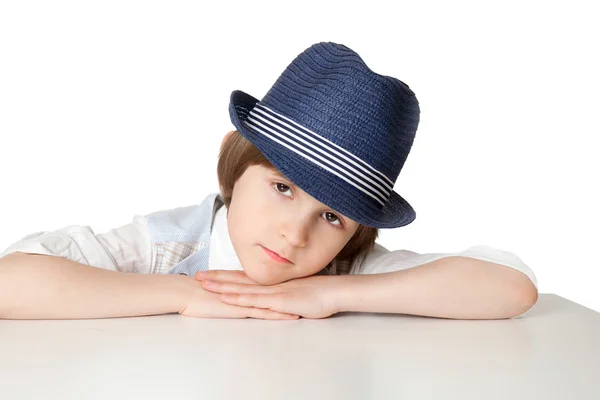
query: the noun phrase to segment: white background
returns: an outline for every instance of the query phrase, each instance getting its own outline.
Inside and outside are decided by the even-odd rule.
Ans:
[[[64,1],[43,2],[17,1],[0,3],[0,251],[29,233],[56,229],[73,224],[90,225],[97,234],[130,222],[134,215],[199,203],[209,193],[217,191],[216,164],[221,137],[233,128],[227,112],[230,92],[239,89],[261,99],[292,59],[315,42],[330,41],[341,43],[356,51],[373,71],[403,80],[414,90],[421,104],[421,121],[412,150],[394,188],[417,210],[414,223],[395,230],[382,230],[379,242],[390,250],[407,249],[421,253],[460,251],[479,243],[515,253],[536,272],[540,293],[554,293],[598,311],[600,307],[598,284],[599,213],[598,174],[599,96],[598,21],[593,2],[503,2],[497,6],[475,2],[358,2],[308,1],[289,3],[234,2],[100,1],[98,2]]]

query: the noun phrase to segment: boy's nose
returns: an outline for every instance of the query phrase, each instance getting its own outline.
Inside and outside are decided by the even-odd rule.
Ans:
[[[306,218],[302,221],[299,217],[288,221],[283,224],[280,232],[282,236],[284,236],[290,245],[299,248],[305,247],[308,241],[309,229],[309,224]]]

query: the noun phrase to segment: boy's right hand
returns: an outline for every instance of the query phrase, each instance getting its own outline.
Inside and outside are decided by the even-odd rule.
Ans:
[[[201,282],[194,279],[194,277],[188,277],[192,282],[189,283],[195,286],[189,295],[184,307],[179,312],[179,314],[190,317],[201,318],[246,318],[286,320],[294,320],[299,318],[299,316],[290,314],[282,313],[266,309],[251,307],[246,307],[231,305],[222,302],[220,298],[220,294],[208,291],[203,288]]]

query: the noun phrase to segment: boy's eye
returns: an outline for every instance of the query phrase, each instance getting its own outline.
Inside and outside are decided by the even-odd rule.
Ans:
[[[282,183],[275,183],[278,192],[283,193],[291,189],[286,185]],[[283,190],[280,190],[281,189]]]
[[[325,213],[322,213],[326,215],[325,219],[332,225],[339,227],[341,227],[341,220],[334,214],[330,212],[323,212]],[[286,192],[291,191],[290,187],[282,183],[278,182],[274,183],[274,184],[276,188],[277,192],[282,194]],[[283,194],[287,197],[292,197],[287,195]]]
[[[339,219],[335,214],[328,212],[324,212],[325,215],[335,218],[332,220],[328,219],[328,217],[326,217],[327,220],[331,222],[337,222],[332,225],[336,225],[341,226],[341,223]]]

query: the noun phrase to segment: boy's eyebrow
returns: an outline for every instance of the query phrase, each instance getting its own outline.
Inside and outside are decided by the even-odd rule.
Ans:
[[[287,179],[280,171],[276,170],[271,170],[272,173],[284,179]]]

